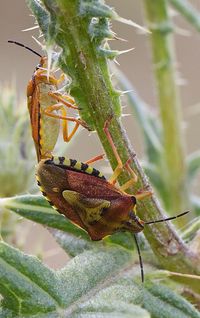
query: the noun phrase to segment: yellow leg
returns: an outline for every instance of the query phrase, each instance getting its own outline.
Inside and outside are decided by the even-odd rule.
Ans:
[[[65,117],[60,115],[52,114],[52,113],[47,111],[46,109],[44,112],[47,116],[59,119],[64,120],[75,122],[79,124],[80,125],[82,125],[82,121],[76,118],[72,117],[67,117],[69,116]]]
[[[132,177],[132,178],[119,188],[123,191],[124,191],[130,187],[132,185],[137,182],[138,178],[134,171],[133,170],[130,166],[130,159],[123,165],[120,157],[115,146],[110,133],[108,127],[112,118],[109,118],[105,123],[104,127],[104,131],[110,144],[117,161],[118,164],[113,174],[109,180],[109,181],[111,184],[115,184],[119,175],[120,175],[124,167],[128,172],[129,172]]]
[[[63,81],[64,83],[64,81],[66,77],[66,76],[63,72],[57,80],[57,85],[61,84]]]
[[[120,190],[123,191],[127,190],[129,188],[135,183],[133,179],[128,180],[125,184],[124,183],[121,187],[120,185]]]
[[[48,107],[44,110],[44,114],[50,117],[56,118],[62,120],[63,132],[63,137],[64,141],[69,142],[73,136],[76,132],[79,126],[83,124],[81,120],[77,119],[78,118],[70,117],[66,116],[66,109],[62,106],[64,105],[56,104]],[[71,133],[69,135],[68,132],[68,121],[75,122],[75,125]],[[62,114],[62,115],[63,116],[52,113],[55,110],[61,110]]]
[[[76,117],[71,117],[59,115],[52,113],[54,110],[64,110],[64,109],[63,105],[59,104],[54,104],[49,106],[43,111],[45,115],[49,116],[50,117],[57,118],[63,120],[75,122],[84,127],[85,127],[85,123],[80,119],[74,118]]]
[[[63,93],[62,98],[67,101],[71,104],[77,107],[77,109],[79,109],[76,105],[74,98],[73,99],[70,95],[66,95],[64,94]]]
[[[63,120],[62,123],[63,138],[65,142],[69,142],[72,138],[76,132],[80,124],[81,123],[76,122],[75,125],[70,134],[68,132],[68,122],[67,120]],[[62,115],[67,118],[67,114],[66,109],[62,108]]]
[[[130,167],[130,163],[131,159],[128,159],[124,166],[125,169],[129,172],[132,177],[133,183],[137,183],[138,179],[138,177],[135,173],[133,169]]]
[[[105,123],[104,127],[104,131],[110,144],[117,161],[118,164],[114,172],[109,181],[110,183],[115,184],[119,175],[120,175],[123,169],[123,168],[127,170],[132,177],[131,179],[121,186],[120,187],[121,190],[124,191],[134,184],[137,183],[138,179],[138,178],[134,171],[130,166],[130,160],[132,159],[128,159],[126,163],[123,165],[120,157],[115,146],[110,133],[108,127],[112,118],[109,118]],[[140,191],[133,196],[135,196],[137,200],[141,200],[147,197],[152,196],[153,192],[151,191],[147,191],[143,190],[141,191]]]
[[[56,101],[60,102],[64,105],[69,108],[72,108],[78,110],[78,107],[74,105],[75,103],[74,99],[67,95],[61,95],[53,92],[49,92],[48,95],[55,99]]]

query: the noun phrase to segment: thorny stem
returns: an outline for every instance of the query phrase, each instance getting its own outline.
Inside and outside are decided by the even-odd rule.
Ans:
[[[113,96],[113,89],[111,84],[108,80],[106,60],[99,55],[94,41],[92,41],[88,31],[88,17],[81,15],[78,10],[79,5],[79,1],[61,0],[43,1],[51,15],[52,24],[56,22],[55,29],[57,33],[51,40],[63,49],[62,58],[62,68],[71,76],[73,85],[71,93],[79,104],[81,97],[87,107],[87,110],[90,114],[92,120],[113,169],[115,168],[117,163],[109,143],[103,130],[105,121],[112,115],[112,122],[109,129],[123,163],[125,163],[130,157],[132,160],[131,166],[137,173],[139,180],[136,187],[131,191],[134,193],[143,188],[150,189],[147,179],[144,174],[133,149],[130,145],[129,141],[121,124],[113,110],[116,106],[117,100]],[[197,256],[192,254],[190,250],[186,247],[170,224],[166,223],[161,225],[146,226],[144,232],[160,262],[163,267],[172,271],[179,271],[184,273],[197,274],[200,272],[200,268],[197,269]],[[157,219],[162,217],[162,212],[154,195],[151,199],[147,199],[138,204],[138,214],[144,220]],[[128,180],[128,175],[124,171],[119,182],[123,183]],[[199,286],[196,282],[192,282],[194,288],[199,290]],[[186,283],[191,284],[187,279],[180,278],[181,281],[185,280]]]
[[[187,193],[185,184],[186,172],[185,158],[181,124],[181,111],[179,93],[176,83],[174,50],[172,34],[172,27],[168,12],[168,9],[166,0],[158,0],[154,1],[144,0],[146,16],[151,33],[150,37],[153,55],[154,71],[157,87],[161,119],[163,128],[163,147],[164,155],[162,156],[163,160],[163,165],[161,173],[163,174],[166,186],[170,190],[168,191],[169,203],[169,213],[172,215],[178,211],[183,211],[187,205]]]

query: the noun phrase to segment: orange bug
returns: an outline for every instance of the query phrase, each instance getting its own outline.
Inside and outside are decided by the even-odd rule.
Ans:
[[[60,119],[62,122],[62,132],[64,141],[69,142],[76,132],[79,126],[80,125],[88,129],[87,125],[81,119],[67,116],[67,108],[78,110],[74,100],[71,96],[64,94],[58,93],[58,85],[66,79],[63,73],[58,80],[51,70],[48,75],[47,66],[47,57],[41,55],[32,49],[19,42],[13,41],[7,41],[25,48],[40,57],[40,62],[27,86],[28,107],[30,116],[32,131],[32,135],[35,145],[38,162],[42,159],[51,157],[54,148],[58,138],[60,129]],[[68,130],[68,121],[74,122],[75,125],[70,134]]]

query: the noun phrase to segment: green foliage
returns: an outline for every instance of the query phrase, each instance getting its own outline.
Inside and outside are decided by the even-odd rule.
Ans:
[[[17,318],[32,317],[116,317],[165,318],[199,318],[200,314],[196,311],[192,305],[166,287],[161,285],[148,282],[142,287],[133,281],[131,272],[127,278],[127,266],[129,266],[131,261],[131,253],[119,246],[94,249],[92,251],[84,250],[70,261],[64,268],[58,271],[54,271],[45,266],[35,257],[27,255],[2,242],[0,243],[0,279],[1,293],[3,297],[1,311],[1,317],[13,317]]]

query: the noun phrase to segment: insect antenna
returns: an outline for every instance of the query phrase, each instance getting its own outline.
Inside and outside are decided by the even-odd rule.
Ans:
[[[42,57],[42,55],[37,52],[29,47],[24,45],[24,44],[21,43],[16,41],[10,40],[8,40],[8,44],[9,43],[15,44],[24,48],[30,51],[36,55],[40,57]]]
[[[191,211],[186,211],[182,213],[172,217],[162,219],[150,221],[144,222],[145,225],[157,223],[159,223],[172,220],[180,217],[190,212]]]
[[[144,281],[144,274],[143,263],[141,254],[139,245],[137,237],[137,234],[133,234],[133,235],[135,242],[136,246],[139,259],[141,274],[141,280],[143,284]]]

